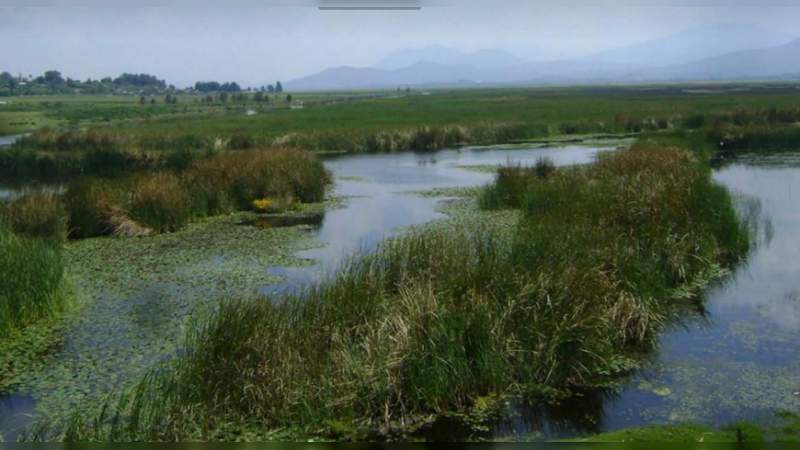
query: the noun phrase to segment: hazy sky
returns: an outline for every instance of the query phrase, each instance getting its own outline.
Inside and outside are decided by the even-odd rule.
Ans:
[[[502,0],[421,0],[421,11],[319,11],[319,0],[160,1],[66,0],[35,1],[0,0],[0,70],[33,75],[53,67],[74,78],[98,77],[127,71],[152,73],[179,85],[201,79],[234,80],[246,85],[291,79],[336,65],[369,66],[395,50],[439,44],[463,50],[490,48],[510,49],[536,59],[578,56],[666,35],[692,27],[723,23],[753,25],[790,35],[800,35],[800,8],[790,1],[654,0],[623,1],[601,0],[522,1]],[[387,1],[377,0],[369,4],[383,4]]]

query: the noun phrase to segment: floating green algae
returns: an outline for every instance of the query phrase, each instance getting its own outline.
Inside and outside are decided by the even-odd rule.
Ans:
[[[35,352],[27,345],[10,346],[4,356],[15,364],[6,372],[1,391],[29,394],[37,400],[37,414],[64,419],[72,408],[93,405],[134,383],[152,364],[175,355],[189,318],[202,313],[230,296],[252,293],[265,285],[277,282],[281,279],[268,273],[268,267],[305,265],[314,263],[292,257],[295,252],[320,245],[312,239],[309,226],[262,228],[246,224],[258,216],[253,213],[241,212],[229,215],[214,217],[190,224],[178,232],[138,238],[105,237],[69,242],[64,249],[68,276],[78,291],[79,305],[59,322],[46,329],[32,328],[21,342],[35,343]],[[326,204],[305,205],[289,214],[319,214],[324,211]],[[337,206],[338,200],[329,202],[329,206]]]

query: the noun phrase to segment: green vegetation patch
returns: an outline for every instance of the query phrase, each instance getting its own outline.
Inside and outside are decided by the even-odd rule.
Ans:
[[[516,168],[486,192],[502,188],[506,194],[480,200],[483,206],[498,210],[478,214],[462,213],[476,200],[467,198],[442,205],[451,218],[433,225],[413,228],[406,235],[385,242],[376,252],[350,261],[336,277],[304,292],[266,299],[242,294],[220,304],[188,330],[184,355],[145,377],[130,397],[111,406],[121,421],[71,423],[69,436],[112,436],[121,440],[206,439],[216,436],[215,430],[260,423],[265,430],[290,428],[323,435],[349,433],[407,437],[437,417],[489,417],[480,398],[519,398],[534,403],[562,398],[582,389],[606,387],[636,367],[637,356],[653,348],[672,307],[693,302],[697,291],[748,248],[748,235],[740,224],[726,192],[711,182],[710,173],[683,149],[641,146],[603,157],[594,165],[559,170],[544,161],[530,169]]]
[[[18,134],[32,131],[44,127],[56,124],[56,121],[45,116],[42,112],[34,111],[4,111],[4,107],[0,106],[0,136],[5,135]]]
[[[13,332],[43,318],[51,317],[63,310],[69,297],[65,289],[64,264],[59,245],[39,239],[22,237],[11,232],[0,221],[0,271],[3,275],[3,281],[0,285],[0,338],[4,338]]]
[[[267,267],[312,264],[292,257],[296,251],[316,246],[306,226],[262,229],[248,224],[260,216],[249,211],[205,219],[188,225],[177,232],[137,238],[104,237],[68,242],[64,257],[67,275],[74,281],[82,307],[70,312],[51,328],[34,328],[17,340],[5,356],[15,367],[5,371],[0,389],[33,394],[37,401],[37,413],[58,422],[66,419],[74,407],[89,412],[108,396],[129,386],[159,360],[175,357],[180,338],[190,316],[200,316],[225,298],[242,295],[253,295],[260,287],[280,281],[279,277],[268,274]],[[320,214],[325,205],[318,203],[303,206],[290,214]],[[25,342],[36,342],[37,351],[33,351]]]

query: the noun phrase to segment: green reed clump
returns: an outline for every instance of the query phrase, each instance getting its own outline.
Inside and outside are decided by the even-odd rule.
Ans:
[[[64,308],[66,301],[66,295],[64,291],[64,267],[59,247],[48,240],[26,238],[16,235],[0,224],[0,271],[3,275],[3,281],[0,285],[0,338],[5,337],[14,330],[18,330],[35,321],[56,314]]]
[[[323,200],[330,178],[320,160],[310,153],[293,149],[270,149],[266,150],[232,151],[194,161],[186,170],[176,173],[165,171],[144,174],[112,181],[105,179],[83,179],[70,185],[63,198],[67,211],[70,237],[81,238],[111,234],[130,236],[146,235],[155,232],[175,231],[183,226],[193,217],[202,217],[240,210],[254,210],[254,200],[265,200],[273,209],[278,205],[289,206],[296,202],[318,202]]]
[[[341,130],[306,133],[292,133],[276,139],[274,144],[321,151],[341,151],[350,153],[413,151],[426,152],[466,144],[500,144],[531,137],[531,126],[515,123],[478,123],[474,124],[439,126],[422,126],[411,129],[347,130]],[[540,129],[535,134],[542,133]]]
[[[310,153],[296,149],[279,148],[263,150],[230,151],[211,158],[197,161],[183,174],[183,178],[200,214],[206,215],[233,209],[249,210],[253,208],[253,201],[261,199],[280,199],[288,204],[293,200],[306,203],[322,201],[330,178],[320,160]]]
[[[61,152],[84,151],[94,151],[116,149],[127,146],[132,143],[131,137],[121,134],[114,134],[92,130],[80,130],[74,129],[62,130],[46,127],[21,138],[15,142],[13,147],[19,149],[32,149],[46,151]]]
[[[59,241],[65,240],[67,236],[67,220],[66,211],[60,197],[52,193],[36,192],[30,192],[14,199],[4,205],[0,205],[0,215],[9,228],[16,233],[24,236]]]
[[[186,224],[191,216],[191,199],[186,187],[176,175],[165,172],[138,177],[132,184],[129,199],[126,209],[128,215],[131,219],[152,229],[157,232],[168,232],[177,230]]]
[[[793,125],[764,125],[766,126],[718,127],[709,131],[707,135],[708,140],[716,145],[719,151],[724,154],[733,154],[741,152],[786,151],[795,150],[800,147],[800,128]]]
[[[68,214],[69,236],[73,238],[85,238],[113,233],[116,217],[124,216],[125,188],[118,183],[106,180],[94,179],[84,179],[70,184],[64,195],[63,200]]]
[[[691,154],[680,149],[642,145],[604,157],[588,167],[561,169],[539,178],[535,169],[503,168],[511,195],[498,197],[524,212],[517,229],[476,221],[418,230],[383,243],[375,253],[351,260],[337,276],[303,293],[275,298],[231,299],[189,328],[182,357],[150,373],[114,412],[116,419],[73,425],[74,434],[150,440],[213,437],[215,430],[252,424],[267,428],[293,427],[315,432],[342,421],[357,429],[387,433],[396,428],[408,431],[434,416],[466,411],[485,395],[518,396],[533,402],[551,399],[610,382],[635,365],[634,355],[653,348],[655,335],[663,326],[669,311],[720,271],[718,267],[736,256],[747,239],[729,201]]]
[[[494,183],[483,189],[479,198],[479,203],[483,209],[496,209],[514,207],[520,207],[530,183],[549,178],[556,170],[556,166],[550,158],[539,158],[533,167],[526,167],[518,164],[499,167]]]

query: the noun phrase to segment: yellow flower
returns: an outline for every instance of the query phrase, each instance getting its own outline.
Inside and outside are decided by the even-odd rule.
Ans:
[[[273,200],[268,198],[261,198],[263,199],[258,199],[253,201],[253,205],[255,209],[261,210],[265,210],[267,209],[273,204]]]

